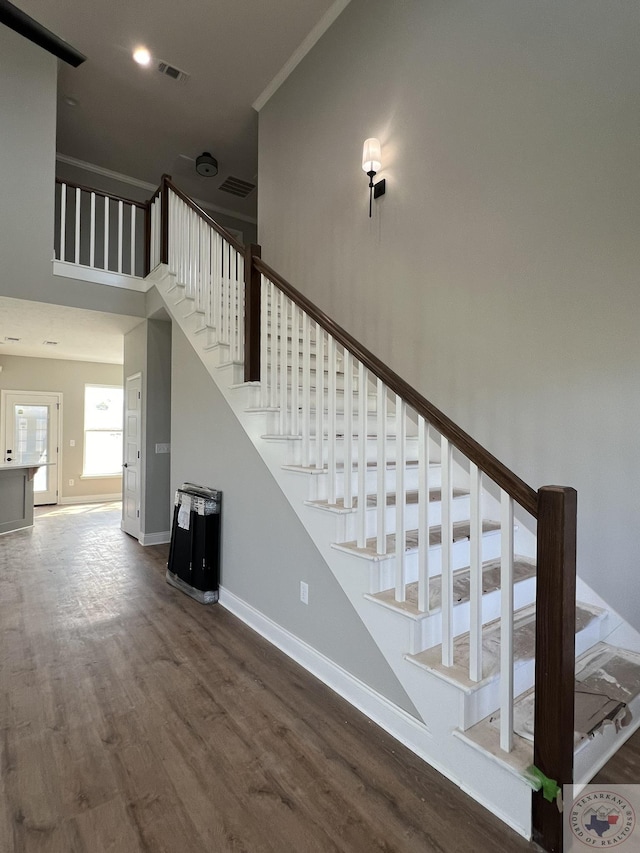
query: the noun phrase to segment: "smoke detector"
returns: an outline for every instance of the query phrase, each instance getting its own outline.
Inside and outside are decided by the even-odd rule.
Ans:
[[[209,152],[204,152],[196,158],[196,170],[198,174],[204,177],[215,177],[218,173],[218,162]]]

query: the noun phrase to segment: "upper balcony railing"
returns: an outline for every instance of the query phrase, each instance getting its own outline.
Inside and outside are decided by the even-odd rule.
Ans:
[[[105,193],[76,184],[56,179],[56,226],[54,238],[55,258],[59,261],[100,271],[141,278],[147,274],[147,232],[148,204]]]

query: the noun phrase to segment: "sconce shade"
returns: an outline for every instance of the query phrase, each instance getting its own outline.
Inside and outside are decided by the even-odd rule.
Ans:
[[[376,173],[380,170],[381,164],[381,147],[378,138],[369,138],[364,143],[363,149],[362,168],[365,173]]]

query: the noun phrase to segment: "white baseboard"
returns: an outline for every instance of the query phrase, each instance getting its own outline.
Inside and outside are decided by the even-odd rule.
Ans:
[[[139,543],[144,546],[156,545],[169,543],[171,538],[171,531],[165,531],[161,532],[147,534],[141,533],[138,539]]]
[[[421,744],[425,738],[430,739],[432,734],[424,723],[390,701],[305,642],[288,631],[233,593],[220,587],[219,603],[246,624],[295,661],[389,733],[417,754],[422,755],[426,752]]]
[[[114,494],[91,495],[83,496],[72,496],[59,498],[58,503],[62,505],[83,504],[105,503],[118,501],[122,501],[122,492]]]

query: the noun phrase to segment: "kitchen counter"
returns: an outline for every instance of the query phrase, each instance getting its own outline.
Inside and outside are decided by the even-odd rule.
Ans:
[[[33,478],[39,467],[51,463],[43,463],[34,457],[22,457],[11,461],[0,463],[0,534],[8,533],[17,530],[33,526],[34,509]]]

